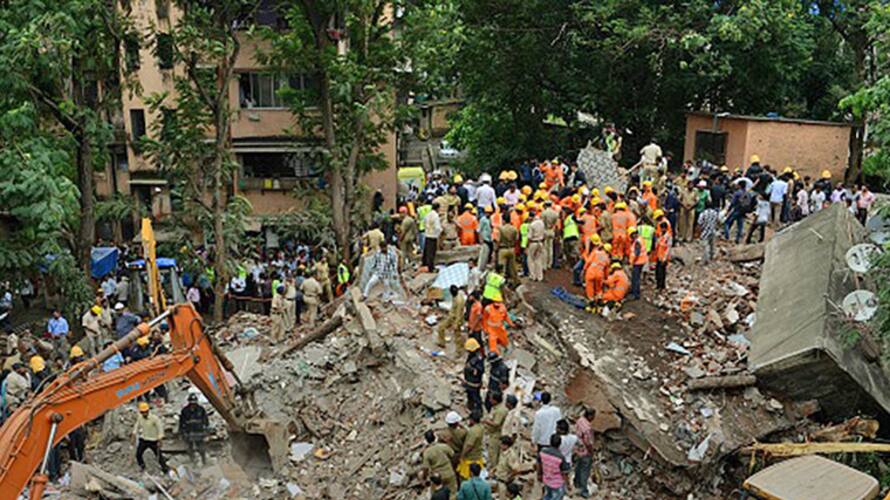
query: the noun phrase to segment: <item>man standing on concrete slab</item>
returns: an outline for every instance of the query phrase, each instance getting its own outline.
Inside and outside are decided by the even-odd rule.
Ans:
[[[594,446],[594,437],[592,427],[592,423],[595,418],[596,414],[595,410],[591,408],[584,408],[582,415],[575,421],[575,433],[579,439],[575,447],[575,466],[574,485],[579,491],[579,495],[583,498],[587,498],[591,495],[588,489],[588,481],[591,474]]]
[[[503,394],[500,392],[496,392],[488,396],[493,406],[488,416],[482,420],[485,432],[487,442],[488,462],[492,469],[498,462],[498,458],[500,450],[500,441],[503,424],[508,411],[503,401]]]
[[[480,393],[484,374],[484,360],[481,350],[481,345],[473,338],[466,340],[465,349],[468,353],[463,372],[464,378],[463,385],[465,389],[467,397],[467,406],[470,411],[478,410],[482,412],[482,402]]]
[[[150,405],[146,402],[139,402],[138,407],[139,411],[133,431],[137,439],[136,456],[137,463],[142,471],[145,471],[145,463],[143,457],[146,450],[152,450],[155,454],[160,465],[162,471],[166,474],[169,470],[164,457],[161,451],[160,445],[164,435],[164,429],[163,424],[160,418],[150,412]]]
[[[439,212],[440,206],[435,200],[432,204],[432,209],[426,216],[424,220],[424,240],[422,265],[432,272],[435,268],[435,259],[438,247],[438,240],[442,232],[442,224]]]

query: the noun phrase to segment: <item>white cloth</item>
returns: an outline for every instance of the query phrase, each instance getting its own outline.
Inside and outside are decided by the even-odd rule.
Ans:
[[[496,202],[496,193],[493,187],[488,184],[484,184],[476,189],[476,200],[479,207],[483,208],[487,206],[494,207]]]
[[[644,165],[656,165],[658,161],[658,158],[662,156],[662,149],[656,143],[651,143],[643,147],[640,151],[642,161]]]
[[[811,193],[810,197],[812,209],[812,212],[816,212],[822,209],[826,199],[826,195],[825,192],[815,190]]]
[[[561,453],[567,462],[571,465],[572,463],[572,458],[573,450],[579,439],[577,435],[569,433],[561,436],[561,442],[559,448]]]
[[[810,213],[809,204],[809,193],[804,189],[798,190],[797,199],[797,207],[801,210],[801,214],[805,216]]]
[[[788,183],[780,179],[775,179],[772,183],[769,188],[769,198],[770,203],[782,203],[788,188]]]
[[[561,411],[557,406],[548,404],[542,406],[535,414],[533,423],[532,434],[532,439],[533,443],[545,446],[549,446],[550,438],[556,431],[556,422],[562,418]]]

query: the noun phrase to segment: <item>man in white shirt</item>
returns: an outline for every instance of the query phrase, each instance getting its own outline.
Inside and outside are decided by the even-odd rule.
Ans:
[[[481,178],[483,184],[476,189],[476,200],[478,207],[484,210],[485,207],[490,206],[494,209],[496,200],[496,193],[494,189],[491,185],[491,179],[487,175]]]
[[[114,300],[117,290],[117,284],[113,276],[114,275],[108,275],[102,283],[101,288],[106,299],[110,300]]]
[[[781,212],[784,201],[784,198],[787,192],[788,184],[782,177],[777,177],[770,185],[768,189],[769,199],[771,210],[770,222],[773,226],[777,226],[780,221]]]
[[[541,406],[537,411],[534,416],[532,432],[532,442],[537,445],[539,450],[549,445],[551,436],[556,432],[557,422],[562,418],[560,409],[556,406],[550,404],[551,400],[551,395],[547,392],[541,392]]]
[[[422,263],[428,270],[435,270],[435,258],[437,250],[439,237],[442,231],[442,225],[439,213],[440,205],[435,200],[432,204],[432,209],[427,215],[424,220],[424,236],[425,234]]]
[[[657,167],[662,155],[662,149],[652,140],[649,144],[643,147],[640,151],[642,168],[641,181],[654,181],[657,173]]]

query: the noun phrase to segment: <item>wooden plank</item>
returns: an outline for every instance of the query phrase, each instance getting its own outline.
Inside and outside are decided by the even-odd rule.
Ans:
[[[753,453],[762,452],[779,457],[787,457],[818,454],[849,453],[890,453],[890,444],[880,443],[831,442],[812,442],[810,443],[757,443],[740,449],[739,453],[749,455]]]
[[[703,390],[721,388],[733,388],[750,386],[755,384],[757,380],[754,375],[745,374],[745,375],[714,376],[698,379],[694,379],[687,381],[687,385],[690,390]]]

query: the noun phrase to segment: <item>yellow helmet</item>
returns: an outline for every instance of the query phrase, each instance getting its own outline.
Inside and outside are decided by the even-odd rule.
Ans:
[[[598,234],[595,233],[590,236],[590,241],[597,244],[601,243],[601,238],[599,234]]]
[[[36,355],[30,358],[29,363],[31,370],[36,373],[41,371],[45,369],[46,364],[44,358],[38,355]]]
[[[490,205],[486,205],[484,208],[484,212],[489,213],[493,212],[493,207]]]
[[[523,211],[526,209],[526,205],[523,203],[518,203],[517,205],[516,203],[515,209],[520,210],[518,211]]]
[[[539,182],[538,188],[541,189],[545,190],[547,189],[547,185],[545,182],[541,182],[540,184]]]
[[[523,202],[525,202],[528,198],[525,194],[521,193],[518,196],[519,200],[520,200]]]
[[[579,190],[579,194],[582,196],[588,196],[590,192],[589,193],[589,189],[585,186],[582,186]]]
[[[632,226],[627,229],[628,236],[636,233],[637,232],[637,228],[634,226]]]
[[[786,166],[783,170],[783,174],[792,173],[793,171],[793,170],[790,166]]]
[[[518,178],[518,174],[514,171],[512,170],[507,172],[507,179],[512,181],[517,179]]]
[[[617,209],[625,209],[627,208],[627,204],[623,201],[618,201],[620,202],[615,203],[614,208]]]
[[[470,338],[465,342],[464,346],[466,351],[473,352],[479,350],[480,346],[479,342],[475,339],[474,338]]]
[[[547,196],[544,192],[540,191],[536,191],[533,197],[534,200],[544,200],[548,197]]]
[[[531,186],[526,185],[521,188],[521,192],[527,196],[531,194],[532,193],[532,189]]]
[[[578,211],[577,209],[577,214],[579,215],[585,213],[586,213],[586,208],[583,207],[579,207]]]
[[[726,165],[722,165],[720,168],[720,171],[723,172],[728,172],[729,170],[729,169]]]
[[[801,177],[800,177],[799,173],[795,171],[793,174],[794,181],[795,180],[800,180]]]
[[[574,203],[579,203],[581,200],[581,196],[577,194],[575,194],[571,196],[571,201]]]
[[[754,154],[755,155],[751,155],[750,159],[750,163],[760,163],[760,159],[758,155]]]
[[[149,404],[146,402],[139,402],[138,405],[138,410],[141,412],[147,412],[151,409],[150,408]]]
[[[496,199],[496,203],[499,205],[505,205],[506,203],[506,199],[503,197],[499,197]]]
[[[508,172],[506,171],[501,171],[498,177],[500,181],[501,180],[507,180],[508,176]]]
[[[464,206],[465,209],[473,209],[474,207],[475,206],[471,203],[466,203]]]
[[[600,192],[598,188],[593,188],[591,192],[591,195],[594,197],[598,197],[600,196]]]
[[[70,358],[80,357],[84,355],[82,348],[77,345],[76,345],[71,348],[69,355],[69,359]]]
[[[653,213],[653,217],[654,219],[658,219],[664,216],[664,211],[661,209],[656,209]]]
[[[601,204],[603,200],[597,196],[591,200],[591,204],[593,205],[597,205]]]
[[[136,343],[140,346],[146,346],[148,345],[150,341],[149,337],[147,335],[137,338]]]
[[[100,306],[96,305],[93,305],[90,310],[96,315],[98,315],[102,313],[102,309]]]
[[[612,247],[611,243],[606,243],[603,245],[603,249],[607,252],[611,252],[612,251]]]
[[[653,183],[649,180],[645,180],[647,181],[643,181],[642,184],[643,187],[651,187]]]
[[[622,267],[620,263],[616,262],[611,264],[611,269],[619,269]]]
[[[604,193],[606,194],[613,193],[614,191],[614,189],[610,186],[606,186],[604,189]]]
[[[461,175],[459,174],[455,174],[453,178],[453,182],[456,183],[462,183],[463,181],[463,179]]]
[[[830,179],[832,176],[830,171],[826,169],[821,172],[821,177],[824,179]]]

